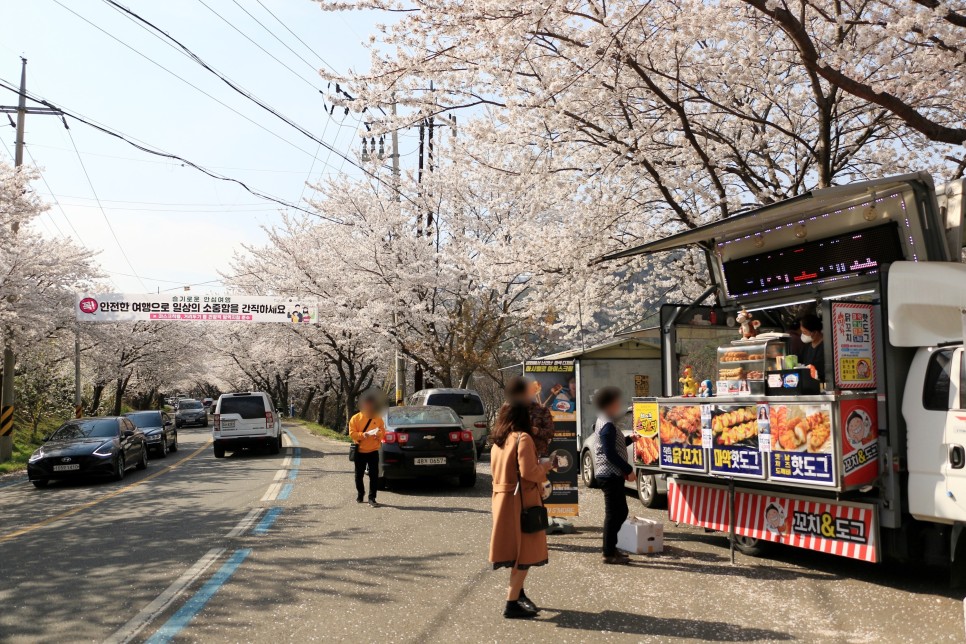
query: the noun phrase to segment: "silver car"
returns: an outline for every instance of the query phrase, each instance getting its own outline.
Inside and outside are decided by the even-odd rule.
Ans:
[[[411,396],[409,402],[409,406],[424,406],[428,405],[448,407],[454,411],[460,417],[463,428],[472,432],[478,453],[486,446],[489,430],[484,404],[480,396],[475,390],[452,388],[422,389]]]

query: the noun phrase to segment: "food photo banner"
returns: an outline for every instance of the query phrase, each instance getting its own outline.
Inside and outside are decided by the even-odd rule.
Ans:
[[[81,322],[193,321],[218,322],[308,324],[318,321],[318,305],[316,301],[272,296],[137,294],[114,293],[79,294],[76,303],[76,319]]]

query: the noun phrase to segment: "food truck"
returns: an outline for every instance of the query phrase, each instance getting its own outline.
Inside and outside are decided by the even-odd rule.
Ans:
[[[634,399],[635,453],[640,471],[667,474],[669,518],[674,522],[733,533],[737,548],[756,555],[768,541],[873,562],[889,558],[945,563],[966,558],[966,357],[963,352],[966,270],[963,263],[962,180],[936,189],[929,175],[918,173],[816,190],[609,256],[601,261],[647,253],[698,252],[707,259],[709,287],[693,304],[667,304],[661,309],[662,397]],[[804,312],[817,314],[822,323],[823,371],[796,361],[801,348],[796,319]],[[695,395],[695,383],[711,381]]]

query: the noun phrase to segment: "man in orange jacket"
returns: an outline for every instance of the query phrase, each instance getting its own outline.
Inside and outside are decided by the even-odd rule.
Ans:
[[[376,499],[378,484],[380,447],[385,434],[385,427],[377,397],[373,394],[366,394],[360,399],[359,410],[349,421],[349,437],[359,446],[355,458],[355,481],[357,492],[357,502],[362,504],[365,494],[363,479],[368,468],[369,488],[368,502],[371,507],[379,507]]]

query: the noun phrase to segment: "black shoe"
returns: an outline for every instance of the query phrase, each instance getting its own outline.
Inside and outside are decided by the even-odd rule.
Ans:
[[[535,613],[539,613],[540,609],[536,606],[534,602],[528,598],[522,588],[518,599],[518,603],[525,608],[534,612]]]
[[[382,506],[375,500],[371,498],[368,502],[369,506],[373,508],[377,508]]]
[[[518,600],[516,601],[508,601],[503,614],[504,618],[511,619],[531,619],[536,616],[536,612],[526,607]]]
[[[358,496],[356,500],[360,504],[364,502],[364,500],[363,496]]]

